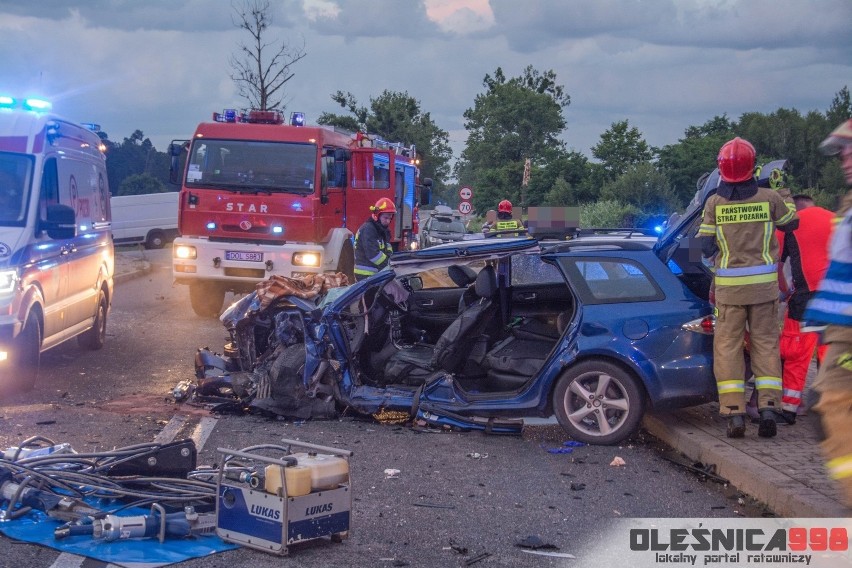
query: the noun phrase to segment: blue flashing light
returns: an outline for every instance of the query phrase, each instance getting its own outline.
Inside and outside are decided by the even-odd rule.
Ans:
[[[277,225],[272,227],[272,233],[275,234],[282,234],[283,232],[283,227],[281,226],[277,226]]]
[[[290,124],[293,126],[305,126],[305,117],[303,112],[292,112],[290,116]]]
[[[223,112],[225,119],[226,122],[236,122],[237,116],[237,111],[234,109],[225,109]]]
[[[671,272],[675,275],[679,275],[683,274],[683,271],[675,261],[670,259],[667,264],[667,265]]]
[[[80,229],[83,233],[84,232],[88,230],[88,226],[84,224],[82,225],[80,225]]]
[[[294,211],[300,212],[303,211],[303,207],[301,203],[297,201],[292,204],[291,207]]]
[[[16,105],[16,101],[13,97],[4,95],[0,95],[0,108],[12,108]]]
[[[51,109],[52,105],[51,103],[42,99],[32,98],[25,99],[23,104],[24,108],[28,110],[39,111],[47,111]]]
[[[209,222],[206,224],[206,228],[211,231],[216,229],[216,223],[214,222]]]
[[[662,234],[664,230],[664,226],[660,225],[656,225],[654,228],[654,232],[657,234]]]

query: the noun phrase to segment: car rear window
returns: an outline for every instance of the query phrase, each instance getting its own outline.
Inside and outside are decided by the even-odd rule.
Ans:
[[[560,262],[574,284],[583,302],[587,304],[634,302],[663,300],[664,294],[641,264],[625,259],[599,258],[573,258],[561,258]]]
[[[452,220],[435,218],[430,226],[430,230],[434,231],[464,233],[465,229],[464,224],[459,220]]]

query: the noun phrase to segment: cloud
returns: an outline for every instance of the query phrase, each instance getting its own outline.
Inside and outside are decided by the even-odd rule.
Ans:
[[[449,135],[457,157],[466,139],[463,113],[485,89],[481,80],[500,66],[508,77],[519,76],[528,64],[540,71],[552,70],[573,101],[565,113],[568,126],[564,139],[573,148],[586,154],[612,122],[627,119],[654,145],[674,144],[686,128],[725,113],[735,121],[744,112],[771,112],[781,107],[825,111],[836,93],[852,79],[852,2],[846,0],[393,0],[270,0],[271,16],[270,41],[305,42],[306,57],[291,69],[296,75],[287,85],[288,110],[303,110],[311,123],[323,112],[343,113],[330,98],[338,90],[352,92],[362,106],[386,90],[410,93]],[[73,119],[100,123],[115,141],[140,128],[161,150],[173,138],[189,138],[196,124],[222,108],[246,106],[230,78],[229,58],[248,36],[233,25],[232,0],[40,0],[36,2],[0,0],[0,92],[53,95],[57,111]]]

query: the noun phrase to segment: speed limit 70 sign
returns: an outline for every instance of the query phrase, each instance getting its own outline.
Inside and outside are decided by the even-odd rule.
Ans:
[[[458,210],[459,212],[464,215],[470,214],[472,211],[472,206],[470,202],[468,201],[462,201],[459,203]]]

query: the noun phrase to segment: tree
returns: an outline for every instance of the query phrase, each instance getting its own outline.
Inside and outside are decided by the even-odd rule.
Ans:
[[[650,148],[644,140],[640,131],[635,127],[630,127],[627,119],[619,122],[612,123],[611,128],[604,132],[599,143],[592,148],[592,155],[601,162],[607,180],[612,181],[627,171],[629,167],[644,162],[649,162],[653,156]]]
[[[163,193],[168,191],[167,187],[152,175],[148,174],[133,174],[124,179],[118,188],[114,195],[137,195],[155,193]]]
[[[556,82],[556,74],[552,71],[540,72],[528,65],[521,76],[507,79],[499,66],[493,76],[487,73],[483,81],[485,92],[476,96],[473,108],[466,109],[464,116],[469,138],[455,171],[460,183],[474,188],[474,205],[477,210],[492,209],[499,200],[506,198],[521,205],[535,204],[532,192],[535,188],[535,199],[542,199],[555,181],[556,176],[543,184],[539,174],[548,171],[546,166],[564,156],[564,144],[559,138],[566,125],[562,110],[570,104],[570,98]],[[525,201],[520,187],[526,158],[532,160],[533,172],[530,182],[530,194]]]
[[[116,195],[125,179],[132,175],[149,173],[163,184],[168,180],[168,157],[163,153],[157,152],[150,140],[146,138],[141,130],[135,130],[129,137],[125,138],[121,144],[116,144],[102,137],[107,148],[106,157],[106,162],[109,185],[112,191]]]
[[[231,79],[237,84],[240,95],[248,101],[251,108],[262,110],[282,110],[286,108],[284,86],[295,75],[290,71],[293,65],[306,56],[303,39],[301,47],[292,47],[287,40],[282,40],[272,56],[268,57],[269,50],[274,49],[271,42],[266,41],[266,33],[271,25],[270,3],[266,0],[242,0],[241,4],[231,4],[235,15],[233,21],[235,26],[249,33],[252,39],[252,44],[239,43],[238,54],[230,57],[230,65],[232,70]]]
[[[363,131],[376,135],[390,142],[400,142],[408,146],[413,144],[420,159],[421,177],[434,178],[436,192],[441,186],[442,180],[446,180],[450,172],[449,163],[452,157],[448,133],[437,126],[428,112],[423,112],[418,101],[406,92],[394,92],[386,90],[376,98],[370,98],[370,108],[360,106],[352,93],[337,91],[331,98],[349,112],[352,116],[323,113],[318,120],[319,124],[339,127],[353,131]]]
[[[609,201],[598,201],[581,207],[580,214],[580,227],[584,228],[629,227],[633,226],[634,217],[641,212],[635,206],[627,204],[617,200],[611,200]]]
[[[685,137],[675,144],[667,145],[657,151],[657,168],[668,178],[673,196],[679,209],[685,207],[696,192],[696,184],[701,175],[716,168],[716,157],[722,144],[733,137],[736,125],[729,120],[726,115],[717,116],[698,127],[692,126],[685,129]]]
[[[645,218],[663,215],[667,216],[678,209],[680,205],[672,192],[667,177],[656,169],[653,164],[646,162],[631,165],[628,170],[614,181],[604,186],[601,191],[601,199],[605,201],[617,201],[634,206],[644,215],[636,220],[637,224],[644,224]]]

